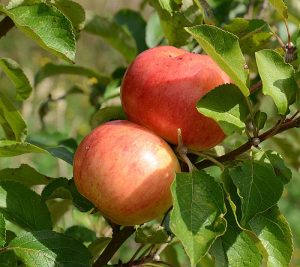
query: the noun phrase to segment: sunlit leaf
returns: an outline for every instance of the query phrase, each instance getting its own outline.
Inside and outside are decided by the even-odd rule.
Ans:
[[[218,183],[214,181],[214,178],[202,171],[195,171],[192,173],[178,173],[172,186],[173,208],[171,215],[171,229],[173,232],[182,243],[191,261],[191,266],[195,266],[207,252],[216,238],[224,233],[226,228],[226,221],[223,217],[226,212],[226,208],[224,202],[224,198],[222,188]]]
[[[222,267],[228,267],[226,266],[235,267],[261,267],[262,257],[254,241],[244,230],[240,229],[236,222],[231,210],[228,207],[228,212],[225,217],[227,220],[227,228],[225,234],[217,239],[217,240],[213,245],[211,251],[215,259],[215,266]]]
[[[252,219],[249,223],[251,228],[256,234],[262,243],[268,254],[268,259],[267,266],[270,267],[278,267],[276,266],[288,267],[291,260],[292,255],[293,251],[293,246],[292,235],[291,230],[285,218],[280,212],[277,206],[275,206],[268,210],[263,213],[258,215]]]
[[[294,79],[294,71],[293,67],[289,64],[285,63],[283,58],[276,52],[272,50],[262,50],[255,53],[258,70],[262,80],[263,86],[262,90],[265,95],[269,95],[273,100],[278,110],[279,114],[283,115],[287,112],[289,104],[295,99],[295,96],[298,89],[297,85]]]
[[[25,186],[17,182],[13,181],[0,181],[0,212],[2,212],[6,218],[8,220],[19,225],[27,230],[33,230],[52,229],[52,224],[50,214],[48,208],[39,195]]]
[[[201,46],[214,60],[230,77],[232,80],[240,89],[245,96],[249,96],[249,90],[247,86],[248,70],[244,68],[246,62],[244,58],[239,45],[238,38],[234,35],[221,29],[214,26],[204,25],[198,25],[200,26],[188,27],[185,29],[198,41]]]
[[[226,134],[229,135],[236,131],[240,132],[244,130],[245,126],[244,122],[246,117],[248,113],[248,108],[245,97],[241,92],[235,85],[231,84],[226,84],[218,87],[214,89],[205,95],[198,101],[197,106],[197,110],[202,114],[215,120]]]
[[[10,242],[9,246],[24,263],[27,266],[37,266],[42,267],[57,266],[68,267],[66,266],[79,267],[91,267],[91,256],[87,248],[79,242],[63,234],[51,231],[38,231],[36,232],[26,232],[18,236]]]
[[[9,9],[4,9],[5,14],[12,19],[18,29],[25,33],[42,47],[59,57],[71,62],[75,62],[75,39],[71,23],[55,6],[42,3],[37,3],[30,5],[22,5]],[[50,30],[44,30],[46,29],[52,29]]]
[[[241,199],[242,204],[241,206],[242,210],[242,214],[241,225],[245,226],[249,220],[253,218],[257,214],[265,211],[277,203],[281,196],[283,191],[283,185],[280,178],[276,174],[272,166],[267,165],[257,161],[246,160],[242,163],[236,167],[232,168],[229,173],[234,183],[238,190],[238,193]]]

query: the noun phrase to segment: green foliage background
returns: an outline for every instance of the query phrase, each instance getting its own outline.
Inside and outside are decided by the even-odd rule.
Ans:
[[[45,79],[34,88],[34,93],[23,103],[15,101],[15,105],[20,107],[24,119],[28,126],[29,132],[28,139],[33,141],[55,146],[61,142],[67,143],[71,151],[74,140],[78,143],[90,130],[90,119],[95,110],[90,104],[90,94],[95,84],[95,79],[77,76],[62,75]],[[292,229],[295,243],[295,249],[291,266],[300,266],[300,229],[299,225],[300,211],[300,134],[299,129],[292,129],[287,132],[277,136],[261,144],[264,149],[274,149],[280,153],[288,165],[292,167],[293,177],[290,183],[286,186],[283,197],[279,202],[279,206],[282,212],[286,217]],[[34,78],[39,69],[48,62],[63,63],[63,62],[42,49],[15,28],[0,40],[0,56],[12,58],[19,63],[33,84]],[[124,57],[106,41],[82,31],[77,43],[76,63],[96,70],[100,73],[111,74],[118,68],[125,68],[129,64]],[[55,230],[66,229],[74,225],[80,225],[95,231],[102,236],[110,236],[110,228],[100,216],[84,215],[71,206],[71,200],[60,200],[52,200],[48,203],[53,215],[52,221],[56,223]],[[72,167],[65,162],[50,156],[40,156],[33,154],[29,154],[11,158],[0,158],[0,169],[9,168],[17,168],[22,164],[27,164],[35,168],[40,172],[50,177],[72,177]],[[87,10],[93,10],[99,15],[106,17],[113,17],[120,9],[131,9],[140,12],[147,22],[154,8],[148,6],[143,7],[143,1],[124,0],[116,1],[107,0],[87,1],[77,1]],[[237,15],[244,16],[247,9],[248,1],[212,0],[208,2],[215,8],[216,19],[221,21],[225,17],[231,19]],[[166,257],[173,260],[174,266],[189,266],[189,262],[182,248],[178,243],[164,251],[162,258]],[[296,25],[300,20],[300,4],[298,0],[289,0],[287,2],[295,22],[290,24],[291,32],[296,34],[297,29]],[[126,261],[130,258],[132,249],[137,247],[131,238],[129,239],[115,257]],[[75,85],[80,90],[68,95],[62,100],[49,103],[49,106],[45,106],[43,124],[40,119],[41,107],[50,94],[53,100],[62,96]],[[14,87],[2,71],[0,74],[0,88],[7,94],[12,96],[14,92]],[[275,112],[275,107],[270,99],[266,99],[262,106],[265,112],[271,114]],[[281,37],[286,41],[286,36],[283,23],[278,20],[277,26]],[[16,232],[20,230],[12,224],[6,227]],[[90,240],[94,240],[95,236],[88,231],[87,235]],[[267,11],[266,18],[277,15]],[[231,138],[228,145],[232,144],[238,140]],[[207,266],[204,259],[198,266]],[[4,138],[4,133],[0,128],[0,138]]]

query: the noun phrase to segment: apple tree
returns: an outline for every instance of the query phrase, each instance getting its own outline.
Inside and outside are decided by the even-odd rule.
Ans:
[[[262,266],[275,267],[300,266],[299,190],[300,144],[300,87],[300,34],[300,2],[296,0],[163,0],[121,1],[114,5],[109,1],[35,0],[0,1],[0,201],[0,267],[93,266],[194,266],[201,267],[222,266],[257,267]],[[103,188],[97,188],[97,183],[79,185],[73,177],[73,158],[79,144],[90,131],[111,121],[128,119],[147,127],[170,143],[164,145],[181,165],[168,189],[172,205],[153,220],[148,219],[141,224],[131,223],[120,225],[106,215],[93,199],[84,194],[80,188],[94,192],[97,198]],[[192,134],[198,123],[191,114],[192,121],[172,131],[173,140],[164,131],[170,130],[171,121],[162,132],[157,125],[167,118],[181,116],[192,95],[181,96],[188,83],[182,84],[182,74],[193,77],[183,56],[173,65],[152,54],[132,74],[128,68],[133,65],[137,56],[148,49],[163,46],[188,54],[188,58],[209,58],[209,63],[202,64],[197,75],[206,75],[202,86],[212,85],[192,105],[191,109],[211,123],[198,136],[201,147],[190,147],[184,134]],[[137,107],[129,111],[129,106],[135,96],[126,97],[124,77],[131,75],[126,91],[137,89],[135,95],[160,78],[159,96],[152,99],[146,94],[139,95],[134,102]],[[99,151],[86,157],[83,151],[80,157],[88,161],[78,172],[83,173],[94,164]],[[112,163],[108,171],[120,176],[125,172]],[[150,119],[141,119],[150,112],[164,110],[160,115]],[[160,190],[159,175],[147,185]],[[115,149],[118,145],[111,135],[103,138]],[[162,99],[163,90],[171,90],[175,87],[181,89]],[[142,199],[140,193],[132,196],[135,203]],[[218,140],[209,146],[203,138]],[[104,158],[110,163],[109,147]],[[93,139],[87,149],[98,144]],[[225,79],[218,83],[218,72]],[[114,210],[114,203],[108,199],[109,206]],[[131,155],[143,167],[139,157]],[[151,192],[143,185],[144,194]],[[107,189],[111,190],[114,186],[108,183]],[[166,63],[153,68],[160,61]],[[134,143],[134,132],[129,140]],[[204,66],[214,64],[210,70]],[[120,189],[120,200],[124,196]],[[110,4],[111,10],[105,11]]]

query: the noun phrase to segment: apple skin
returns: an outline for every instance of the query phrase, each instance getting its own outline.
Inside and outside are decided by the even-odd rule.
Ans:
[[[229,78],[208,55],[203,55],[195,54],[170,46],[161,46],[147,50],[142,53],[132,62],[124,76],[121,87],[121,99],[123,108],[129,119],[134,122],[148,128],[172,144],[177,144],[177,129],[181,127],[184,146],[198,151],[210,148],[221,142],[225,136],[221,129],[214,120],[206,117],[198,112],[196,108],[196,104],[201,98],[205,94],[214,88],[223,84],[232,82]]]
[[[141,224],[156,218],[164,213],[172,204],[172,200],[170,186],[175,176],[176,172],[180,172],[180,168],[179,163],[173,151],[167,143],[161,138],[153,133],[148,129],[128,121],[121,121],[119,120],[106,123],[96,128],[88,135],[83,140],[76,151],[74,158],[74,180],[79,192],[93,203],[105,217],[109,218],[113,222],[122,225],[134,225]]]

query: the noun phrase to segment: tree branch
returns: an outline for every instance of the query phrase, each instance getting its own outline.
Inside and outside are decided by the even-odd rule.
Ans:
[[[135,230],[134,227],[130,226],[124,226],[120,231],[115,234],[114,234],[112,239],[108,245],[102,253],[98,259],[93,265],[93,267],[102,267],[106,265],[116,252],[127,239],[133,234]]]
[[[14,23],[10,18],[11,17],[6,16],[0,23],[0,38],[1,38],[6,35],[9,30],[13,28],[15,24]]]
[[[255,92],[262,87],[262,81],[261,80],[251,86],[250,90],[250,94],[254,93]]]
[[[293,120],[289,119],[288,119],[278,127],[278,123],[272,128],[257,137],[260,141],[261,142],[269,138],[285,131],[292,128],[299,128],[300,126],[300,117],[297,117],[299,118]],[[250,149],[253,145],[253,139],[250,139],[249,141],[237,148],[222,156],[214,158],[219,162],[224,162],[233,160],[239,155],[240,155]],[[203,169],[211,166],[215,164],[212,161],[208,160],[204,160],[195,165],[198,169]]]

